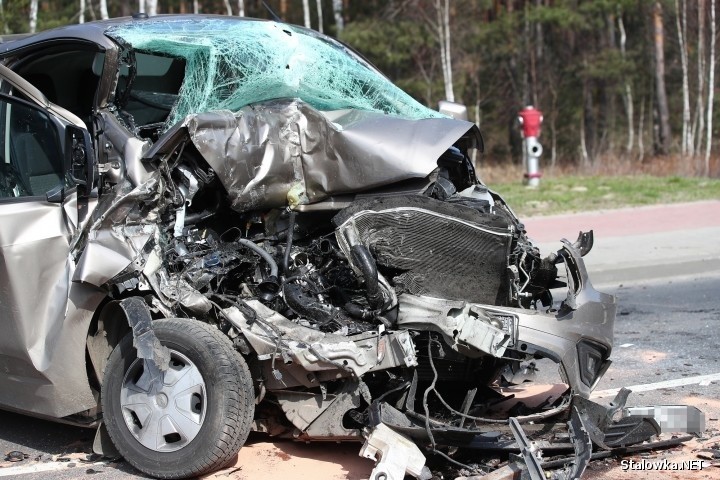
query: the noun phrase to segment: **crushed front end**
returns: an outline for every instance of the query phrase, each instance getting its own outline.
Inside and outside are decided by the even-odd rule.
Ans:
[[[483,148],[476,125],[431,114],[358,59],[347,60],[348,78],[364,88],[348,89],[351,98],[323,98],[324,88],[306,89],[313,69],[295,67],[298,53],[314,52],[318,37],[293,28],[269,23],[255,26],[258,52],[267,54],[264,39],[278,37],[277,60],[288,82],[297,98],[258,98],[250,104],[245,96],[221,96],[234,102],[210,103],[212,111],[197,111],[186,99],[203,100],[190,89],[208,85],[219,92],[215,77],[184,84],[170,117],[173,123],[138,124],[143,117],[126,103],[102,113],[109,149],[98,205],[72,249],[77,263],[74,280],[105,288],[111,298],[142,297],[154,318],[190,318],[216,326],[246,359],[252,372],[256,397],[254,430],[301,440],[364,442],[362,456],[379,460],[372,479],[430,478],[430,468],[477,474],[496,468],[498,456],[515,455],[537,479],[543,469],[537,452],[573,452],[575,457],[556,475],[574,479],[582,474],[594,443],[603,441],[605,432],[589,414],[593,404],[586,400],[610,363],[616,300],[593,289],[582,259],[592,245],[592,234],[582,234],[576,243],[564,242],[558,251],[542,256],[509,206],[477,178],[468,151]],[[231,40],[208,20],[196,22],[153,22],[108,33],[145,54],[182,58],[189,65],[207,58],[239,66],[252,48],[219,48]],[[507,387],[523,386],[537,359],[554,360],[562,377],[562,388],[539,403],[519,402],[507,409]],[[145,98],[130,76],[118,98]],[[185,39],[209,35],[213,40],[201,49],[185,49]],[[321,38],[330,58],[350,56],[341,47]],[[369,105],[361,93],[374,84],[380,93]],[[555,303],[551,291],[566,287],[565,299]],[[133,67],[133,54],[123,60]]]
[[[614,298],[593,290],[581,256],[591,247],[591,235],[583,234],[574,245],[565,241],[557,252],[543,257],[527,237],[523,226],[502,199],[476,179],[466,150],[480,144],[475,130],[452,120],[384,120],[395,131],[393,154],[383,158],[409,158],[404,138],[414,138],[419,128],[454,140],[444,147],[435,140],[415,166],[429,164],[432,155],[436,167],[423,177],[409,169],[389,184],[376,186],[387,173],[400,174],[391,165],[358,163],[383,116],[371,113],[325,114],[295,100],[252,106],[234,115],[219,111],[191,117],[167,134],[174,142],[157,143],[144,162],[148,179],[135,186],[128,178],[105,193],[83,235],[76,241],[77,279],[105,287],[115,298],[143,295],[154,317],[186,317],[216,325],[248,360],[254,376],[256,396],[255,430],[302,440],[364,440],[363,455],[382,458],[377,468],[392,480],[408,473],[427,478],[426,459],[478,473],[489,468],[481,459],[523,450],[518,441],[527,425],[553,425],[541,434],[566,435],[561,447],[584,451],[587,434],[574,408],[576,398],[586,398],[609,365],[615,313]],[[502,388],[523,383],[540,357],[556,362],[566,388],[539,405],[518,403],[512,411],[499,408],[509,397]],[[310,139],[322,132],[330,139],[321,145],[302,138],[277,136],[279,132],[293,132],[299,122]],[[336,157],[331,167],[347,176],[322,176],[329,151]],[[565,300],[555,303],[550,290],[566,287]],[[243,144],[239,135],[268,135]],[[364,179],[369,185],[358,192],[357,182]],[[113,261],[99,261],[111,251]],[[245,158],[240,169],[235,158]]]

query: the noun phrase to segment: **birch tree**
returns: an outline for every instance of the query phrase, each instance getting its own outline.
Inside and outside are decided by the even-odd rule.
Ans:
[[[243,17],[245,16],[245,11],[244,0],[238,0],[238,16]]]
[[[230,0],[224,0],[224,5],[226,10],[226,14],[229,16],[232,16],[232,8],[230,2]]]
[[[455,102],[452,74],[451,48],[451,38],[449,26],[450,21],[449,14],[449,0],[435,0],[434,4],[436,12],[437,20],[435,27],[440,46],[441,64],[445,89],[445,99],[451,102]]]
[[[340,36],[344,28],[343,7],[343,0],[333,0],[332,4],[333,6],[333,13],[336,26],[336,35]]]
[[[307,28],[311,28],[309,0],[303,0],[303,4],[302,2],[303,7],[304,21],[304,26]]]
[[[138,12],[141,13],[145,13],[146,9],[146,0],[138,0]]]
[[[630,82],[626,76],[624,83],[624,91],[623,100],[626,111],[626,115],[628,124],[628,135],[626,147],[626,154],[631,154],[634,142],[634,124],[633,97],[632,88]],[[626,60],[626,44],[627,38],[622,15],[618,15],[618,27],[620,34],[620,49],[623,60]]]
[[[193,0],[193,12],[194,14],[198,14],[200,10],[199,7],[199,0]]]
[[[82,24],[85,23],[86,0],[80,0],[80,9],[79,14],[78,23]]]
[[[704,123],[705,119],[703,114],[705,110],[705,104],[704,100],[705,96],[705,42],[705,0],[698,0],[697,16],[698,28],[697,59],[697,86],[695,116],[693,123],[692,132],[693,138],[695,139],[694,154],[699,155],[701,151],[704,135]]]
[[[710,17],[710,47],[709,70],[708,88],[707,111],[706,146],[705,150],[704,175],[709,177],[709,164],[712,141],[713,106],[715,82],[714,76],[715,70],[715,56],[716,34],[716,0],[711,0]]]
[[[676,22],[680,55],[682,75],[682,90],[683,100],[682,123],[681,152],[682,156],[687,156],[693,148],[692,134],[690,126],[691,119],[689,90],[688,67],[687,34],[687,0],[682,0],[681,4],[679,0],[675,0],[676,14]]]
[[[109,18],[108,10],[107,5],[107,0],[99,0],[99,4],[100,12],[101,19],[105,20]]]
[[[37,24],[38,6],[38,0],[31,0],[30,6],[29,21],[29,27],[30,33],[36,33]]]
[[[316,0],[317,11],[318,19],[318,31],[323,34],[323,19],[322,4],[322,0]]]
[[[158,0],[145,0],[146,5],[147,13],[149,16],[153,16],[157,15],[158,11]]]

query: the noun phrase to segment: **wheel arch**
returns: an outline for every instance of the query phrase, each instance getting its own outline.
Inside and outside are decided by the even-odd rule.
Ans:
[[[99,392],[107,362],[112,351],[120,342],[125,335],[131,331],[126,315],[120,307],[120,299],[113,299],[106,297],[97,309],[90,323],[86,340],[86,350],[88,358],[88,374],[90,385]]]

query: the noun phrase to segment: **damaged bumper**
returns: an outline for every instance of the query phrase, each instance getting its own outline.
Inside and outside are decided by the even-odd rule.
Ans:
[[[405,294],[399,296],[400,311],[397,325],[410,329],[435,331],[441,334],[446,343],[458,352],[470,357],[489,355],[501,358],[514,351],[521,355],[549,358],[558,364],[561,376],[575,393],[587,398],[611,363],[609,359],[612,346],[616,304],[614,297],[595,290],[590,281],[580,251],[566,242],[561,250],[568,277],[568,296],[557,309],[551,309],[547,312],[507,307],[501,307]]]

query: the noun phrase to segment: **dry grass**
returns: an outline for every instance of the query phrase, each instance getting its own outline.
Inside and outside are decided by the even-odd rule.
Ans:
[[[544,178],[556,178],[568,176],[600,176],[604,177],[646,175],[664,177],[676,176],[683,177],[694,177],[701,176],[704,167],[703,160],[699,158],[683,158],[677,154],[660,157],[647,157],[641,161],[634,161],[615,156],[608,156],[597,159],[594,165],[584,167],[574,164],[559,164],[554,167],[548,165],[546,159],[541,159],[541,167]],[[522,180],[524,171],[522,165],[509,163],[484,163],[481,158],[477,170],[480,177],[486,184],[491,185],[518,182]],[[710,163],[710,173],[709,178],[720,178],[720,157],[712,157]]]
[[[519,165],[483,165],[478,171],[482,180],[498,193],[522,216],[574,212],[635,206],[695,201],[720,198],[720,161],[713,159],[710,178],[694,175],[697,165],[677,157],[668,156],[634,164],[620,160],[608,158],[584,169],[573,166],[558,166],[554,169],[546,170],[538,188],[530,189],[522,186],[523,170]]]

